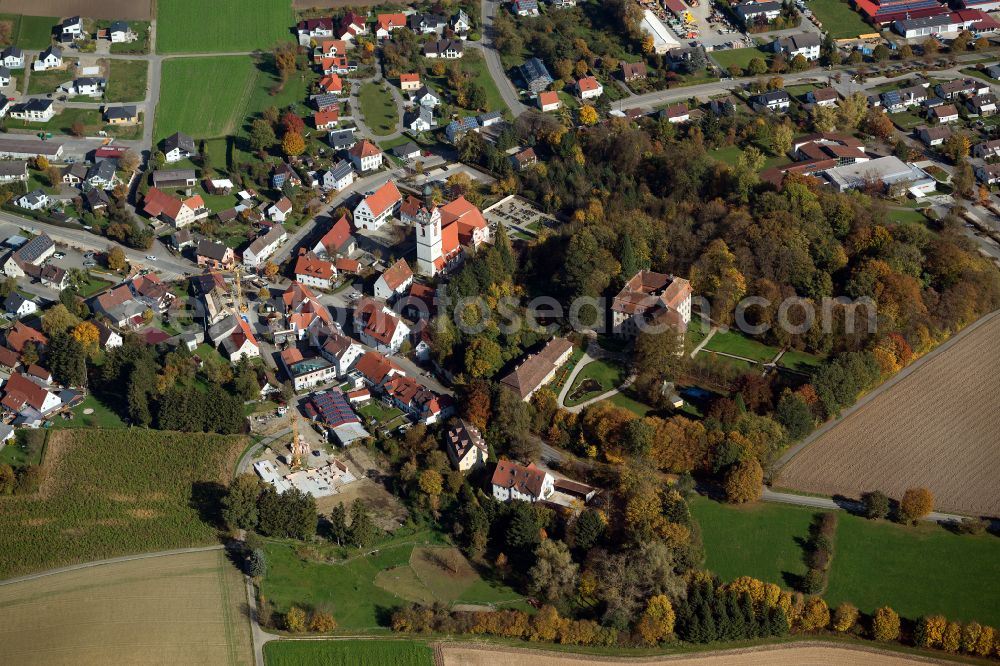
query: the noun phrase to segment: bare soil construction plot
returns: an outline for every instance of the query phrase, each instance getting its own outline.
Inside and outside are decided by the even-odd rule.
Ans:
[[[80,666],[112,664],[182,664],[253,665],[253,657],[243,578],[220,549],[103,565],[0,586],[0,640],[4,644],[2,662],[21,666],[69,664]]]
[[[440,648],[444,666],[521,666],[529,662],[536,666],[609,666],[627,663],[657,666],[773,666],[829,666],[834,663],[840,666],[904,666],[914,664],[943,663],[935,660],[869,649],[809,644],[767,646],[749,649],[724,651],[694,655],[679,655],[672,657],[660,657],[617,659],[585,655],[549,653],[545,651],[444,645]]]
[[[132,20],[149,20],[152,16],[152,4],[150,0],[4,0],[2,7],[5,12],[24,14],[35,16],[48,16],[65,17],[78,15],[90,18]]]
[[[939,354],[811,443],[780,469],[775,485],[830,495],[838,493],[854,497],[876,488],[898,499],[908,487],[927,487],[935,494],[937,510],[977,515],[1000,516],[1000,488],[995,481],[1000,475],[1000,412],[994,404],[1000,389],[1000,316],[994,316],[949,348]]]

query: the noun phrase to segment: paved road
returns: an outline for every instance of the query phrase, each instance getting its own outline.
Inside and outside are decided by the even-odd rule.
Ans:
[[[501,61],[500,56],[494,45],[494,37],[493,22],[499,4],[490,0],[481,0],[482,39],[480,43],[472,42],[466,44],[482,49],[489,73],[499,91],[504,102],[508,107],[515,118],[527,111],[527,107],[521,102],[516,89],[507,76]]]
[[[791,493],[777,492],[770,489],[765,486],[763,490],[762,499],[769,502],[789,504],[800,506],[832,510],[845,510],[858,513],[862,508],[862,502],[847,500],[835,500],[823,497],[805,496]],[[962,521],[966,517],[961,515],[936,512],[932,512],[922,519],[923,520],[944,524],[948,524]]]
[[[899,372],[891,379],[870,392],[849,408],[843,411],[839,418],[829,421],[786,452],[773,465],[774,472],[779,472],[781,468],[803,450],[824,435],[838,426],[854,413],[862,409],[884,393],[903,381],[925,364],[951,348],[981,326],[1000,316],[1000,309],[984,316],[955,335]]]
[[[111,564],[146,559],[190,553],[204,552],[224,549],[222,544],[212,546],[185,548],[125,556],[90,562],[51,569],[36,573],[0,581],[0,586],[9,585],[63,573]]]

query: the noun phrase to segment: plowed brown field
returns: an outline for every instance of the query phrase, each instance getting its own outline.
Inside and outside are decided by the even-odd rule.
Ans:
[[[898,499],[908,487],[927,487],[934,493],[936,510],[977,515],[1000,516],[1000,408],[996,405],[1000,389],[1000,316],[995,316],[940,353],[812,442],[780,469],[775,485],[810,492],[858,497],[861,493],[878,489]]]
[[[908,666],[913,664],[944,663],[937,660],[888,652],[880,650],[812,644],[766,646],[752,649],[722,651],[695,655],[679,655],[672,657],[661,657],[620,659],[491,647],[441,646],[444,666],[522,666],[528,662],[536,666],[609,666],[630,663],[648,666]]]
[[[145,20],[151,19],[151,0],[4,0],[0,5],[0,10],[9,13],[16,13],[34,16],[50,16],[59,17],[80,16],[99,19]]]

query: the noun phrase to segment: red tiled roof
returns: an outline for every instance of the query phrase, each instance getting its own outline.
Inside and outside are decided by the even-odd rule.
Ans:
[[[324,280],[330,280],[334,275],[334,266],[331,262],[320,259],[317,255],[302,248],[298,257],[294,270],[296,277],[301,275]]]
[[[390,14],[381,14],[377,15],[377,24],[381,29],[389,31],[396,28],[405,27],[406,23],[406,16],[401,13],[392,13]]]
[[[541,106],[547,106],[551,104],[557,103],[560,101],[557,93],[553,91],[540,92],[538,96],[539,102]]]
[[[355,369],[375,385],[379,385],[393,372],[401,374],[405,374],[400,366],[384,356],[376,352],[370,351],[362,355],[355,365]]]
[[[339,107],[331,107],[331,108],[315,112],[313,115],[314,124],[317,128],[325,126],[330,123],[336,123],[339,119]]]
[[[492,484],[503,488],[516,490],[521,493],[540,498],[546,473],[532,463],[526,466],[507,460],[499,461],[492,477]]]
[[[378,216],[401,200],[401,195],[394,181],[390,180],[372,194],[368,196],[365,200],[373,215]]]
[[[326,249],[327,253],[332,254],[338,251],[347,242],[351,232],[350,224],[345,214],[332,225],[330,229],[320,240],[320,244]]]
[[[4,393],[4,404],[18,410],[26,403],[35,409],[40,411],[48,395],[46,390],[20,373],[14,372],[3,387]]]
[[[338,93],[342,91],[343,87],[341,78],[335,72],[328,75],[325,75],[320,79],[319,84],[320,88],[329,93]]]
[[[459,197],[440,208],[441,213],[442,227],[451,225],[454,221],[458,223],[458,231],[464,242],[468,244],[475,230],[487,228],[487,224],[480,210],[463,196]]]
[[[380,154],[381,151],[372,143],[366,139],[359,142],[349,149],[349,155],[361,158],[374,156]]]
[[[394,291],[398,290],[407,280],[412,280],[413,274],[405,259],[401,259],[385,270],[381,277],[389,288]]]
[[[403,73],[399,75],[400,83],[419,83],[420,79],[420,73]]]
[[[601,86],[595,77],[590,76],[579,79],[577,83],[580,92],[588,92],[596,90]]]
[[[353,273],[358,273],[360,270],[360,263],[356,260],[340,257],[338,257],[333,264],[338,271],[343,271]]]
[[[48,341],[45,335],[20,321],[16,321],[13,326],[8,332],[6,338],[7,346],[15,351],[19,353],[23,351],[24,344],[30,340],[40,345],[46,345]]]

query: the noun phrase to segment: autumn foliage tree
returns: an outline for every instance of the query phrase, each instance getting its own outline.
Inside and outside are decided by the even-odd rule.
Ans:
[[[933,510],[934,500],[933,494],[927,488],[911,488],[906,490],[900,502],[900,517],[902,522],[914,522],[926,516]]]
[[[670,637],[673,633],[675,621],[675,613],[669,598],[665,595],[656,595],[648,599],[646,607],[639,620],[637,627],[638,631],[644,642],[650,645],[655,645]]]
[[[724,487],[727,501],[734,503],[743,503],[755,501],[762,495],[763,471],[758,461],[754,458],[749,458],[734,464],[726,476]]]
[[[833,617],[833,621],[832,626],[835,631],[843,633],[850,631],[857,621],[859,614],[858,608],[848,602],[842,602],[835,610]]]
[[[897,613],[891,607],[885,606],[877,609],[873,615],[871,628],[873,639],[880,641],[892,641],[898,639],[900,632],[900,619]]]
[[[586,125],[594,125],[598,119],[598,115],[596,109],[590,105],[585,105],[580,108],[579,117],[581,124]]]
[[[305,150],[305,142],[301,134],[294,132],[287,132],[282,140],[282,149],[285,154],[291,157],[301,155]]]

